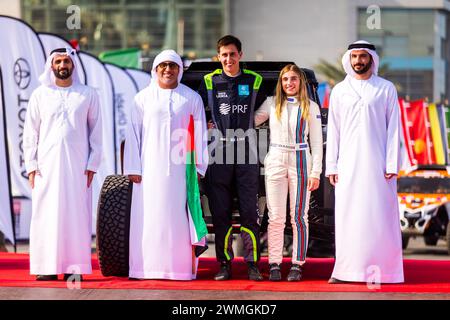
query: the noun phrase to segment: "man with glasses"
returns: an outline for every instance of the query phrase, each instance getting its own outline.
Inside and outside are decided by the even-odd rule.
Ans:
[[[124,161],[124,172],[134,184],[133,189],[130,225],[129,277],[136,279],[156,279],[189,280],[196,279],[197,261],[195,253],[195,246],[204,244],[207,231],[201,215],[194,217],[190,203],[189,190],[187,186],[187,153],[191,148],[195,153],[194,177],[205,174],[208,162],[207,147],[207,130],[203,104],[200,96],[194,91],[180,83],[183,72],[183,65],[180,57],[172,50],[165,50],[156,57],[153,64],[151,84],[136,95],[125,142]],[[190,142],[193,135],[194,143]],[[202,234],[197,233],[202,230]]]

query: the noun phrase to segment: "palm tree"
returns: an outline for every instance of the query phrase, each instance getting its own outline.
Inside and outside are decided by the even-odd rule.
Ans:
[[[346,74],[343,68],[342,64],[339,59],[336,64],[334,64],[327,61],[323,59],[320,59],[318,64],[314,67],[318,74],[320,74],[325,77],[327,82],[333,87],[336,84],[340,82],[345,78]]]
[[[318,64],[314,66],[315,70],[319,74],[325,77],[326,81],[330,84],[331,87],[340,82],[346,77],[346,72],[345,72],[340,59],[339,58],[335,64],[331,63],[323,59],[320,59]],[[384,77],[389,70],[389,65],[385,63],[380,66],[378,72],[378,76]]]

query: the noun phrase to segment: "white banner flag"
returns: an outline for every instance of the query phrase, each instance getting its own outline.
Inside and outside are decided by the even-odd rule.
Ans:
[[[24,22],[17,19],[5,16],[0,16],[0,41],[1,45],[0,56],[0,67],[2,70],[2,80],[7,128],[7,133],[11,171],[12,192],[14,196],[22,196],[31,197],[31,189],[29,185],[24,163],[23,148],[23,129],[28,102],[32,92],[40,85],[38,78],[43,70],[45,62],[45,57],[44,50],[38,36],[32,28]]]
[[[151,76],[149,73],[142,70],[127,68],[126,67],[126,72],[132,76],[138,87],[138,91],[142,91],[145,87],[149,86],[151,80]]]
[[[55,49],[67,47],[71,48],[71,44],[63,38],[57,35],[49,33],[38,33],[38,35],[44,48],[47,57],[50,55],[51,51]],[[77,54],[75,58],[77,61],[77,65],[81,66],[82,70],[79,70],[78,73],[81,83],[84,84],[86,83],[85,77],[86,79],[84,68]]]
[[[125,140],[126,130],[130,118],[131,108],[133,104],[134,97],[138,92],[138,88],[132,77],[122,68],[115,65],[106,63],[105,65],[110,74],[113,81],[115,97],[115,107],[116,129],[116,162],[118,165],[118,170],[120,174],[122,172],[121,163],[120,144]]]
[[[15,241],[13,225],[12,198],[10,186],[9,167],[9,163],[7,146],[6,135],[5,106],[3,102],[3,92],[1,80],[2,76],[1,77],[2,71],[0,67],[0,182],[0,230],[5,236],[9,240],[14,244]]]
[[[110,75],[104,64],[94,56],[84,52],[79,52],[79,56],[84,67],[86,75],[86,84],[96,89],[99,95],[101,111],[102,121],[103,145],[102,143],[103,153],[102,161],[92,185],[93,191],[92,197],[93,201],[93,220],[92,229],[94,235],[96,231],[96,215],[99,196],[103,182],[107,176],[117,173],[115,140],[115,121],[114,98],[114,90],[112,80]]]

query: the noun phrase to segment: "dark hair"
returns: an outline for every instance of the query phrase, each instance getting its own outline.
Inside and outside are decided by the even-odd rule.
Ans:
[[[236,37],[232,35],[226,35],[218,40],[217,45],[217,52],[220,52],[220,48],[224,46],[227,46],[232,44],[235,45],[239,53],[242,51],[242,44],[240,40]]]
[[[52,50],[50,53],[50,55],[54,53],[65,53],[67,52],[66,48],[59,48]]]

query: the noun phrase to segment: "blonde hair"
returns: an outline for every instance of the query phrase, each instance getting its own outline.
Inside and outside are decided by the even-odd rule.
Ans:
[[[279,75],[278,82],[276,88],[276,94],[275,98],[276,112],[277,119],[280,121],[281,119],[282,109],[287,99],[287,96],[282,87],[282,78],[285,73],[292,71],[298,75],[300,83],[299,86],[299,91],[296,97],[299,102],[301,108],[302,114],[303,119],[308,120],[309,118],[309,114],[310,102],[308,94],[307,85],[307,80],[305,75],[303,71],[299,67],[294,64],[289,64],[284,67],[281,71]]]

